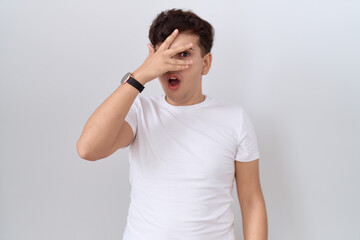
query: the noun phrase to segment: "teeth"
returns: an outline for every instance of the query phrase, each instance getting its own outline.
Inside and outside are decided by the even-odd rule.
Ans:
[[[175,78],[171,78],[168,80],[178,80]]]

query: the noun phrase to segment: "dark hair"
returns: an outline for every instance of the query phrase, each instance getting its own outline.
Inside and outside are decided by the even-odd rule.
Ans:
[[[162,43],[176,28],[181,32],[188,32],[195,35],[199,35],[199,45],[202,51],[202,56],[210,52],[213,44],[214,30],[211,24],[201,18],[191,11],[184,11],[180,9],[169,9],[161,12],[153,21],[150,27],[149,32],[149,38],[154,48],[158,43]]]

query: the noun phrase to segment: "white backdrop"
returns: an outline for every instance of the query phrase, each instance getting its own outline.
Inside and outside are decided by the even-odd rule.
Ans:
[[[156,14],[168,8],[181,8],[190,9],[211,23],[215,29],[212,70],[203,80],[203,93],[240,104],[246,109],[254,124],[260,148],[260,174],[268,215],[270,240],[360,240],[359,138],[360,106],[360,47],[360,6],[357,0],[312,0],[292,1],[270,0],[232,1],[178,1],[38,0],[34,1],[0,0],[0,7],[0,182],[0,240],[7,240],[121,240],[126,221],[130,194],[128,148],[119,150],[110,157],[94,162],[80,159],[76,151],[76,143],[87,120],[93,112],[115,89],[126,72],[135,70],[147,56],[148,29]],[[243,240],[240,208],[234,186],[236,239]],[[148,84],[142,95],[159,95],[163,91],[157,79]]]

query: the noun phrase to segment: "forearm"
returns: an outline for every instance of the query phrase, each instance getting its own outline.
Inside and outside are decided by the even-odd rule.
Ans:
[[[267,240],[268,238],[267,218],[265,202],[262,194],[253,199],[243,200],[240,203],[242,216],[243,226],[244,240]]]
[[[98,107],[88,120],[77,143],[78,152],[83,156],[88,156],[100,158],[110,147],[113,143],[118,133],[131,106],[139,92],[139,91],[129,84],[122,84]]]

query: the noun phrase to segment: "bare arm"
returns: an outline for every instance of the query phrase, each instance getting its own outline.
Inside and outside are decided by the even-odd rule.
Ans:
[[[258,166],[259,162],[258,159],[253,161],[247,162],[243,162],[235,161],[235,170],[236,182],[238,197],[241,209],[243,224],[243,231],[245,240],[268,240],[268,230],[266,208],[265,203],[262,192],[260,183]]]
[[[119,148],[126,146],[131,142],[134,136],[127,123],[124,124],[126,115],[127,115],[139,91],[129,84],[122,84],[98,107],[88,120],[76,145],[79,156],[84,159],[93,161],[107,157]],[[193,44],[189,44],[175,48],[168,48],[177,35],[179,31],[174,31],[161,45],[156,52],[152,46],[148,45],[149,49],[149,53],[143,64],[133,73],[134,78],[143,85],[164,73],[170,71],[185,70],[192,61],[173,59],[172,56],[190,48]]]
[[[126,116],[131,106],[139,92],[138,90],[129,84],[122,84],[101,104],[89,118],[77,143],[77,150],[80,157],[89,160],[97,160],[106,157],[112,153],[110,147],[113,143],[118,133],[124,122]]]

